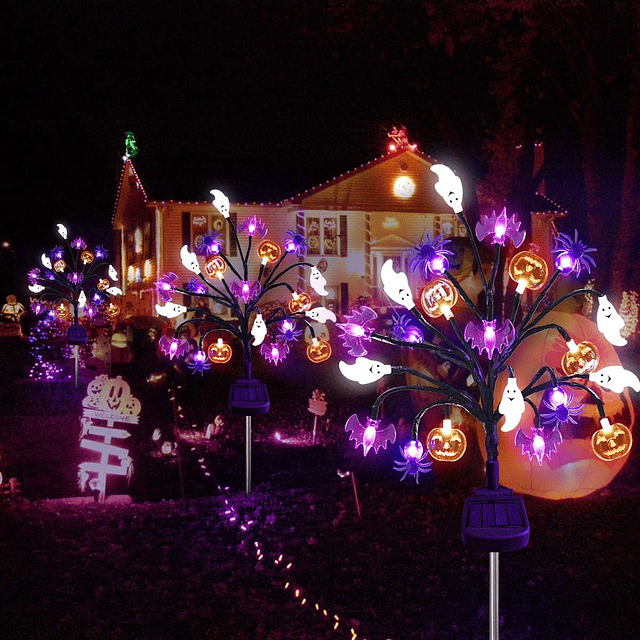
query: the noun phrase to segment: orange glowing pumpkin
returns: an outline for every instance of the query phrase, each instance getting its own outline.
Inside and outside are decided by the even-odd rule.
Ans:
[[[206,275],[211,278],[218,278],[225,272],[227,267],[225,262],[223,258],[219,256],[212,256],[205,262],[204,269]]]
[[[303,292],[292,294],[292,299],[290,300],[288,305],[291,312],[294,313],[301,313],[306,311],[310,309],[311,305],[311,299],[309,295]]]
[[[429,317],[436,318],[444,314],[447,319],[452,315],[450,310],[456,303],[458,298],[458,294],[455,288],[447,279],[441,278],[437,278],[427,284],[421,293],[421,301],[422,307]]]
[[[310,361],[314,363],[320,363],[329,359],[332,352],[331,345],[326,341],[315,339],[307,348],[307,356]]]
[[[53,268],[57,273],[61,273],[65,270],[66,266],[66,262],[62,259],[58,259],[60,260],[56,260],[53,264]]]
[[[280,246],[276,242],[267,239],[262,241],[259,245],[257,249],[258,256],[263,260],[265,260],[269,263],[273,263],[277,261],[281,256],[282,252]]]
[[[111,318],[113,318],[119,315],[120,311],[120,307],[116,304],[112,303],[109,303],[106,310],[106,315]]]
[[[632,444],[632,436],[630,430],[624,425],[619,423],[615,423],[606,428],[602,428],[596,431],[592,437],[592,448],[595,454],[601,459],[607,461],[611,461],[626,456],[630,451]]]
[[[232,348],[220,338],[215,342],[210,345],[207,352],[208,357],[214,364],[225,364],[232,358]]]
[[[94,260],[94,255],[91,251],[86,250],[82,252],[81,257],[83,264],[88,265],[86,264],[91,264]]]
[[[443,427],[438,427],[431,430],[427,437],[427,447],[430,455],[436,460],[446,462],[454,462],[460,459],[465,453],[467,446],[467,442],[466,437],[461,430],[451,427],[450,420],[448,424],[443,423]]]
[[[523,294],[524,288],[535,291],[543,287],[548,278],[548,268],[544,259],[537,255],[529,251],[522,251],[515,255],[512,259],[509,265],[509,275],[518,285],[517,291]]]
[[[599,353],[597,348],[592,342],[586,341],[582,341],[572,350],[567,351],[562,358],[561,365],[562,369],[566,375],[582,374],[594,372],[598,366],[599,360]]]
[[[54,305],[54,311],[57,317],[64,320],[68,318],[70,314],[69,308],[65,302],[59,299]]]
[[[96,285],[99,290],[102,291],[106,290],[110,285],[110,281],[109,280],[105,278],[101,278]]]

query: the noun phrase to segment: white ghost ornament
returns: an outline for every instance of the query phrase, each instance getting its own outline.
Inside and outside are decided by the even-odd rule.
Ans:
[[[265,322],[261,313],[257,313],[251,330],[251,334],[253,337],[253,346],[258,346],[263,343],[265,337],[267,333],[267,327]]]
[[[58,225],[57,223],[57,229],[59,234],[62,238],[66,240],[67,238],[67,230],[65,226],[63,224],[59,223]]]
[[[463,209],[462,205],[463,191],[461,180],[449,167],[441,164],[431,166],[431,171],[438,175],[439,181],[434,185],[437,192],[452,209],[456,213],[461,213]]]
[[[380,273],[384,291],[389,298],[393,301],[409,310],[415,307],[411,290],[409,286],[407,275],[403,272],[395,272],[393,268],[393,261],[390,259],[385,262],[382,267]]]
[[[155,306],[156,312],[160,315],[167,318],[174,318],[184,313],[186,313],[187,309],[185,306],[170,302],[168,302],[163,306],[156,304]]]
[[[111,280],[116,281],[118,278],[117,272],[113,265],[109,265],[108,272],[108,274],[111,279]]]
[[[598,329],[607,340],[610,343],[616,346],[623,346],[627,344],[627,340],[620,335],[620,331],[624,328],[625,323],[624,320],[618,313],[612,304],[608,300],[606,295],[598,297],[598,307],[596,319]]]
[[[197,257],[195,253],[188,250],[188,246],[184,245],[181,249],[180,254],[181,260],[184,267],[199,276],[200,270]]]
[[[329,309],[322,307],[316,307],[305,312],[305,315],[313,320],[318,322],[324,324],[329,320],[335,323],[337,319],[335,313]]]
[[[84,290],[81,289],[79,294],[78,297],[78,306],[81,310],[86,304],[87,299]]]
[[[29,285],[28,288],[32,293],[37,294],[42,292],[45,288],[44,286],[36,283]]]
[[[50,259],[44,252],[41,257],[41,261],[43,265],[46,269],[52,269],[52,264]]]
[[[107,293],[111,295],[123,295],[123,293],[121,289],[117,287],[113,286],[106,289]]]
[[[509,377],[507,384],[503,392],[502,398],[497,411],[505,417],[505,421],[500,430],[506,432],[512,431],[516,427],[517,427],[525,409],[525,402],[521,392],[517,384],[517,379],[514,377]]]
[[[348,379],[363,384],[369,384],[378,380],[384,376],[391,373],[391,366],[365,357],[357,357],[354,364],[348,364],[343,361],[339,361],[339,368],[343,376]]]
[[[213,189],[209,192],[213,197],[212,203],[225,218],[229,217],[230,206],[230,202],[228,197],[221,191],[217,189]]]
[[[327,282],[321,272],[314,266],[311,270],[309,280],[310,285],[314,290],[317,293],[322,296],[329,295],[325,288],[327,283]]]
[[[622,393],[625,387],[630,387],[640,393],[640,381],[634,373],[625,369],[620,365],[614,365],[603,368],[598,371],[589,374],[589,380],[596,383],[601,387],[612,391],[616,393]]]

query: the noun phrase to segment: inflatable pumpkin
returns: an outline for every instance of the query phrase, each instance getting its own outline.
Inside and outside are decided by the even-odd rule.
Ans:
[[[605,461],[594,454],[591,438],[600,427],[597,407],[588,393],[580,389],[571,388],[574,394],[573,405],[585,403],[576,425],[569,424],[559,427],[564,439],[550,459],[544,458],[540,466],[535,458],[531,460],[516,446],[513,432],[506,433],[499,430],[500,483],[518,492],[550,499],[576,498],[587,495],[608,485],[626,463],[628,456]],[[524,388],[539,369],[546,365],[552,367],[558,375],[562,375],[561,362],[567,351],[566,343],[554,329],[536,334],[522,343],[508,363],[514,369],[520,388]],[[600,355],[598,368],[621,364],[615,348],[600,334],[595,323],[581,315],[550,312],[540,324],[558,324],[567,330],[576,343],[587,340],[595,345]],[[622,395],[588,384],[603,401],[606,415],[612,424],[621,423],[632,427],[635,415],[627,389]],[[534,421],[534,412],[528,404],[518,426],[530,435]],[[506,372],[499,377],[494,398],[500,399],[508,377]],[[485,459],[486,455],[483,429],[478,426],[477,433],[480,448]],[[542,394],[528,396],[536,405],[540,405]],[[546,373],[542,381],[549,379]]]

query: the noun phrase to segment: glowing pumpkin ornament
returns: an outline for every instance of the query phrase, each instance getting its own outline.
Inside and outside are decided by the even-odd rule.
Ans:
[[[585,374],[593,372],[597,368],[599,361],[599,353],[597,347],[592,343],[588,341],[583,341],[577,344],[571,339],[567,344],[568,351],[562,356],[561,367],[565,374],[569,376],[579,374]]]
[[[106,309],[106,313],[109,318],[114,318],[118,316],[120,312],[120,308],[117,304],[111,303],[110,303]]]
[[[312,344],[308,345],[307,350],[307,356],[310,361],[317,364],[325,361],[329,359],[332,352],[330,344],[327,342],[314,337],[312,340]]]
[[[222,279],[223,275],[227,268],[224,259],[219,256],[212,256],[205,262],[204,269],[206,275],[211,278],[215,278]]]
[[[296,293],[294,292],[291,299],[288,304],[289,310],[293,313],[303,313],[307,311],[311,308],[311,299],[309,295],[304,292]]]
[[[282,255],[282,251],[280,247],[276,242],[267,239],[262,241],[258,246],[257,251],[258,256],[261,258],[263,265],[276,262]]]
[[[516,293],[522,294],[527,289],[534,291],[541,289],[546,283],[548,276],[548,268],[544,259],[530,251],[523,251],[515,255],[512,259],[509,265],[509,275],[517,284]]]
[[[53,264],[53,270],[57,273],[61,273],[65,270],[66,266],[66,262],[62,259],[58,259],[60,260],[56,260]]]
[[[109,280],[105,278],[100,278],[96,286],[98,290],[103,291],[104,291],[110,286],[110,282]]]
[[[225,364],[232,358],[232,350],[230,346],[224,342],[222,338],[218,338],[217,342],[210,345],[207,352],[208,358],[215,364]]]
[[[467,442],[465,434],[459,429],[452,427],[452,423],[450,419],[444,419],[441,427],[434,428],[429,433],[427,437],[427,445],[429,454],[437,461],[450,462],[454,462],[460,459],[465,453],[467,446]]]
[[[57,317],[64,320],[68,318],[70,314],[69,309],[67,305],[64,301],[59,301],[54,304],[54,311]]]
[[[435,318],[444,315],[446,319],[450,319],[453,315],[451,309],[456,303],[458,299],[458,294],[455,288],[449,281],[443,278],[437,278],[429,283],[422,291],[421,296],[421,303],[424,310],[430,317]]]
[[[630,451],[632,444],[632,436],[630,430],[624,425],[620,423],[615,423],[611,425],[609,419],[605,418],[600,420],[601,428],[592,435],[592,448],[596,456],[605,461],[611,461],[626,456]]]
[[[94,254],[90,251],[86,250],[82,252],[81,257],[82,262],[86,265],[91,264],[94,260]]]

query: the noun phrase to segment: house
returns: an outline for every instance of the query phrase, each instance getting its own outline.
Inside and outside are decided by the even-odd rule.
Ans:
[[[388,304],[379,279],[380,268],[386,260],[393,260],[395,270],[405,270],[414,291],[422,287],[420,275],[411,268],[410,261],[415,247],[425,235],[464,238],[466,229],[434,189],[438,177],[430,169],[436,161],[409,144],[405,137],[395,149],[367,164],[278,203],[252,203],[232,202],[229,217],[236,224],[254,215],[266,225],[269,238],[282,244],[288,229],[304,236],[309,244],[306,257],[297,259],[316,265],[326,278],[328,295],[314,300],[344,316],[359,298],[379,307]],[[179,201],[150,199],[129,157],[123,163],[113,220],[120,273],[123,278],[123,304],[126,315],[155,315],[155,305],[158,301],[154,284],[163,274],[174,272],[184,285],[192,276],[181,264],[180,249],[184,244],[194,251],[199,236],[214,230],[222,232],[226,254],[237,268],[240,263],[237,246],[226,222],[210,201]],[[533,214],[534,241],[541,242],[545,255],[550,255],[553,218],[562,214],[556,209]],[[289,285],[309,292],[305,277],[307,270],[294,268],[289,273]],[[452,264],[451,271],[465,280],[472,289],[470,267],[465,274],[462,264]],[[256,257],[252,277],[256,277],[261,261]],[[481,212],[484,206],[480,189],[478,196]],[[224,316],[224,309],[216,309],[216,313]]]

